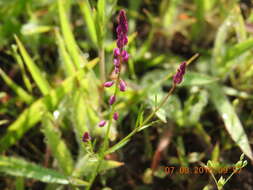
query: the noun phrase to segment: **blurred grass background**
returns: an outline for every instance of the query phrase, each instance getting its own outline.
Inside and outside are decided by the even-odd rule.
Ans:
[[[253,189],[252,145],[253,139],[253,110],[253,67],[252,63],[253,31],[252,1],[248,0],[191,0],[187,1],[179,0],[137,0],[131,1],[103,0],[8,0],[0,0],[0,132],[0,173],[0,189],[84,189],[88,182],[97,160],[97,156],[82,143],[81,138],[84,131],[90,131],[96,151],[105,133],[105,128],[99,128],[97,124],[101,118],[108,116],[107,101],[112,91],[108,90],[102,91],[104,95],[101,101],[101,85],[105,78],[109,80],[113,65],[112,51],[115,46],[117,13],[122,8],[126,10],[129,22],[129,44],[127,49],[130,54],[130,60],[123,68],[122,76],[128,84],[128,91],[119,95],[119,100],[116,106],[120,113],[119,121],[113,124],[110,135],[111,145],[115,144],[133,130],[140,111],[147,113],[156,108],[156,101],[161,99],[172,85],[171,78],[181,61],[188,59],[195,53],[200,53],[199,59],[189,65],[184,81],[167,103],[155,116],[161,120],[136,135],[124,146],[116,146],[107,157],[92,189],[189,189],[216,189],[209,174],[195,175],[191,174],[166,176],[163,170],[165,166],[187,167],[193,168],[211,160],[221,167],[229,167],[238,160],[243,151],[250,163],[223,188],[249,190]],[[150,172],[150,167],[155,171],[153,176]],[[160,147],[164,141],[166,146]]]

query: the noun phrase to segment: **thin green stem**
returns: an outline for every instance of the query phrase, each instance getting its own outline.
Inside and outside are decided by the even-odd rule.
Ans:
[[[217,187],[218,189],[218,183],[212,171],[210,170],[209,170],[211,175],[214,180]]]
[[[102,83],[105,82],[105,77],[106,79],[105,74],[106,74],[105,71],[105,57],[103,44],[102,46],[99,50],[99,57],[100,59],[99,64],[100,74],[100,78]]]
[[[88,186],[87,185],[86,190],[90,190],[91,187],[95,179],[98,174],[100,168],[105,155],[105,151],[109,145],[109,137],[110,129],[112,124],[114,111],[115,111],[115,104],[113,104],[111,108],[109,119],[109,123],[108,124],[104,141],[103,142],[101,150],[100,148],[98,164],[92,175],[91,179]],[[114,96],[116,96],[117,97],[119,81],[120,81],[120,70],[118,75],[115,86]]]

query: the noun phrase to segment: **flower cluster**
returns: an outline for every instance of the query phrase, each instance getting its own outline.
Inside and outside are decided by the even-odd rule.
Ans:
[[[176,74],[173,76],[173,81],[174,85],[180,84],[182,82],[184,74],[185,74],[186,64],[187,66],[186,62],[182,62],[179,67]]]
[[[103,86],[108,88],[112,86],[116,83],[117,87],[122,92],[126,91],[127,86],[125,81],[120,78],[121,64],[128,61],[129,55],[125,49],[124,51],[124,47],[127,45],[128,41],[127,33],[128,31],[128,24],[126,14],[124,10],[120,10],[118,18],[118,25],[116,29],[117,35],[117,47],[114,49],[113,54],[114,58],[113,62],[114,66],[114,72],[117,76],[117,77],[116,81],[109,81],[105,82]],[[116,93],[109,98],[109,104],[112,105],[116,102]],[[116,111],[113,115],[113,120],[118,120],[119,115]],[[106,125],[106,121],[102,120],[99,124],[100,128]]]

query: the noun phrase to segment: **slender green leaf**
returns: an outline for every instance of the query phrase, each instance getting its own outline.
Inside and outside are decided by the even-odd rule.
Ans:
[[[74,62],[76,67],[79,69],[83,66],[84,66],[84,60],[82,59],[81,58],[79,54],[79,49],[77,45],[70,26],[68,17],[67,16],[64,9],[64,4],[65,0],[58,0],[58,9],[60,21],[62,33],[63,33],[64,40],[68,50]]]
[[[209,87],[211,94],[211,99],[223,120],[225,124],[225,127],[228,132],[231,136],[231,137],[246,155],[252,160],[253,160],[253,156],[247,136],[239,119],[233,107],[222,90],[222,88],[217,84],[211,84],[213,85],[209,85]]]
[[[249,50],[251,50],[253,47],[253,38],[250,38],[240,43],[235,45],[227,50],[226,56],[225,57],[225,61],[229,61],[238,57]]]
[[[61,134],[59,130],[54,124],[52,120],[52,116],[48,113],[49,114],[45,114],[43,118],[43,126],[42,130],[46,138],[46,141],[50,148],[53,155],[56,159],[59,167],[63,170],[66,175],[70,175],[72,173],[73,167],[73,160],[70,152],[65,143],[61,138]]]
[[[33,99],[34,98],[21,87],[14,82],[10,77],[9,79],[9,76],[4,73],[4,70],[3,72],[1,68],[0,71],[0,75],[6,84],[19,96],[19,98],[28,104],[32,103]]]
[[[71,76],[73,75],[75,71],[75,67],[65,47],[65,44],[58,30],[55,30],[56,36],[58,43],[58,44],[60,55],[62,59],[62,61],[64,65],[64,71],[65,71],[67,76]]]
[[[81,0],[79,4],[83,15],[83,17],[87,25],[87,27],[88,33],[92,41],[96,46],[97,44],[97,36],[94,18],[92,14],[92,13],[89,1],[87,0],[83,0],[82,2]]]
[[[212,77],[211,76],[199,73],[187,71],[184,77],[184,80],[181,85],[184,86],[192,86],[197,85],[197,86],[210,84],[213,83],[219,79]]]
[[[40,181],[48,183],[69,184],[69,182],[68,178],[61,174],[53,170],[41,167],[41,166],[31,163],[19,158],[12,157],[0,156],[0,172],[15,176],[19,176],[28,178],[32,178]]]
[[[41,71],[36,65],[33,61],[32,59],[27,52],[22,43],[18,38],[19,37],[15,36],[16,42],[19,48],[21,54],[27,67],[31,74],[34,80],[41,91],[44,95],[48,94],[51,88],[46,79],[42,76]]]
[[[26,72],[23,61],[21,57],[18,53],[17,51],[17,47],[16,45],[12,45],[13,55],[15,57],[16,61],[19,65],[21,72],[23,80],[25,85],[28,90],[29,93],[32,93],[32,85]]]

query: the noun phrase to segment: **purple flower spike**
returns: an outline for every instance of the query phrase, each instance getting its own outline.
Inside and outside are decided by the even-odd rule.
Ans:
[[[114,57],[116,57],[120,56],[120,49],[119,48],[115,48],[114,51]]]
[[[112,95],[109,100],[109,104],[111,105],[115,103],[116,99],[116,96],[114,95]]]
[[[120,80],[119,87],[121,92],[122,90],[122,92],[126,91],[126,88],[127,86],[125,82],[126,81]]]
[[[86,143],[87,142],[91,140],[91,138],[88,132],[86,132],[83,134],[82,141]]]
[[[118,120],[119,116],[118,112],[115,112],[113,116],[113,118],[116,122]]]
[[[186,62],[182,62],[180,65],[178,71],[177,69],[177,73],[173,76],[173,81],[175,85],[180,84],[182,82],[184,74],[185,74],[186,64]]]
[[[108,81],[104,83],[104,87],[111,87],[114,83],[114,81]]]
[[[101,121],[100,121],[98,125],[100,126],[98,127],[104,127],[106,123],[106,122],[107,121],[103,120]]]

